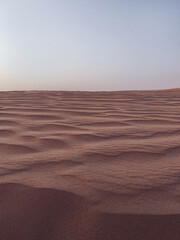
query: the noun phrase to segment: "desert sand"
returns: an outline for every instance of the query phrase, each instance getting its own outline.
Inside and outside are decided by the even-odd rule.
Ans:
[[[35,91],[0,92],[0,240],[180,240],[180,89],[175,90],[147,91],[97,92]]]

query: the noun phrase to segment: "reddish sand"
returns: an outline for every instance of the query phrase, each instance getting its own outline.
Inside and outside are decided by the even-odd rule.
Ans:
[[[155,91],[96,92],[58,92],[54,91],[4,92],[0,92],[0,236],[0,240],[180,240],[180,89],[175,90]]]

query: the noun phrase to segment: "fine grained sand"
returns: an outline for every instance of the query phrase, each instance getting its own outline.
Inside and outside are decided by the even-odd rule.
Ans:
[[[99,92],[69,92],[57,91],[1,92],[0,97],[0,235],[0,240],[157,240],[180,240],[180,89],[175,90],[151,91]]]

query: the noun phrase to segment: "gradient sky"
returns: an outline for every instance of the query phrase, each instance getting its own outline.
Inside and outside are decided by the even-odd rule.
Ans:
[[[180,0],[174,0],[56,0],[0,0],[0,90],[27,90],[32,89],[53,90],[115,90],[138,89],[155,89],[180,87]]]

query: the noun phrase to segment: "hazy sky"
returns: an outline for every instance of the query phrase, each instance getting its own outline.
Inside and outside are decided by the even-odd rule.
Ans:
[[[180,87],[180,0],[0,0],[0,90],[44,89],[67,90],[113,90],[136,89],[146,89],[169,88]]]

